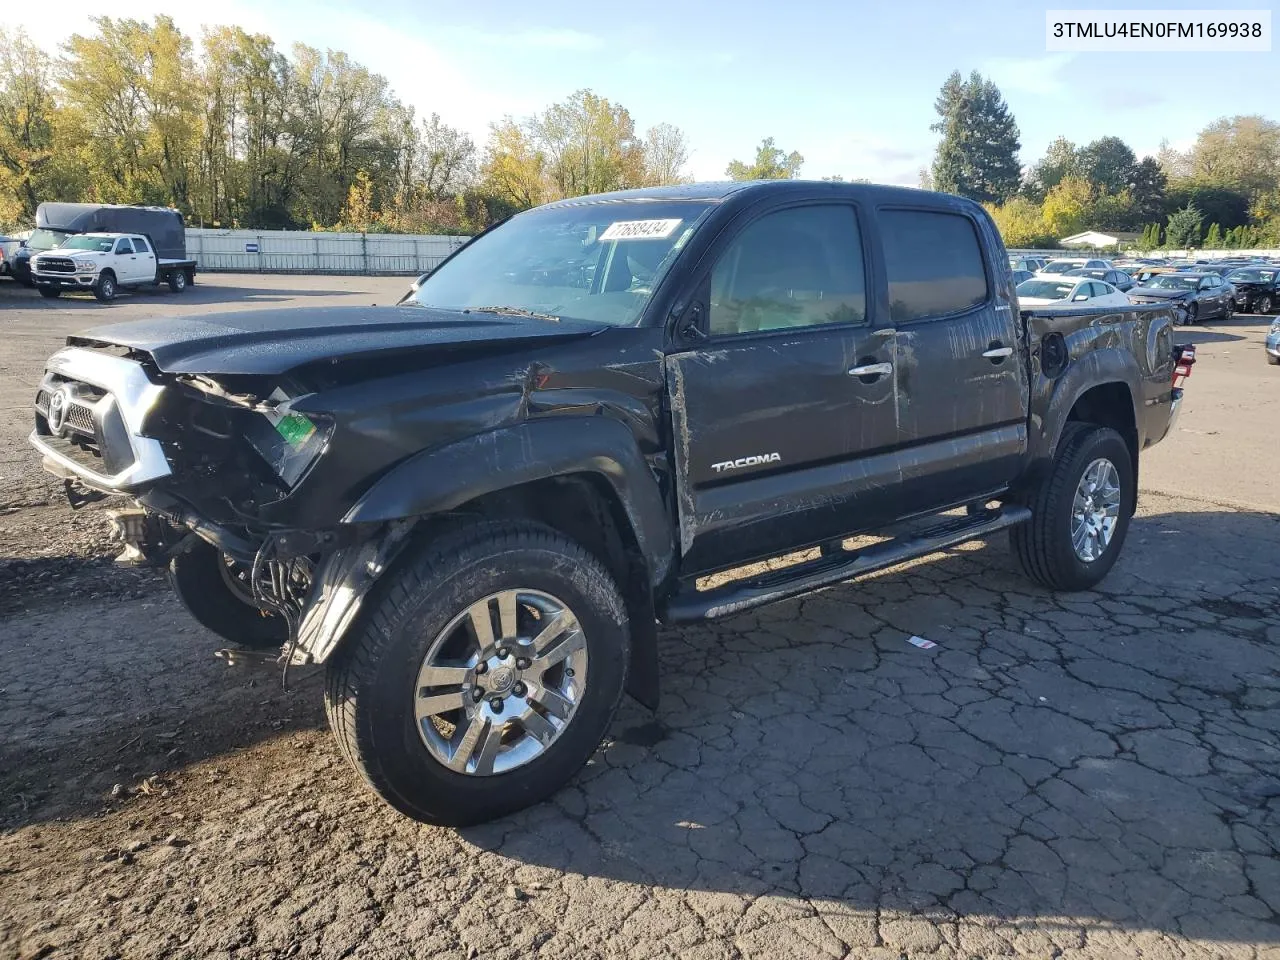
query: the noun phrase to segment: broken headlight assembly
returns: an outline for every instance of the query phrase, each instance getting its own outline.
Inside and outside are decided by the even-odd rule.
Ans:
[[[309,469],[324,452],[333,433],[334,423],[330,418],[314,413],[303,414],[292,410],[290,406],[291,399],[280,389],[276,389],[267,399],[273,403],[258,410],[246,426],[245,435],[250,444],[286,486],[292,488],[298,484]]]

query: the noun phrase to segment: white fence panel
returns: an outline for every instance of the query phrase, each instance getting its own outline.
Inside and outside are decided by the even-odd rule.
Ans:
[[[437,235],[402,235],[289,231],[252,231],[191,228],[187,230],[187,255],[197,260],[200,271],[347,274],[393,274],[414,275],[431,270],[469,238],[459,236]]]

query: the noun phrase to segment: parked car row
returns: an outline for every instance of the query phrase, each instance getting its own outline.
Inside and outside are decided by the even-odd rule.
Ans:
[[[1020,300],[1033,305],[1088,302],[1099,306],[1127,303],[1169,303],[1177,305],[1183,323],[1230,318],[1236,310],[1268,314],[1280,307],[1280,264],[1257,258],[1226,258],[1214,261],[1169,261],[1158,258],[1131,259],[1113,262],[1100,258],[1068,257],[1051,260],[1027,256],[1009,257]]]

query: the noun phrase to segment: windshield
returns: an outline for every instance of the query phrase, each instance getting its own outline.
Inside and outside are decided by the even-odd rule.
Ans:
[[[1057,300],[1066,298],[1074,287],[1075,282],[1068,282],[1037,280],[1032,279],[1019,284],[1016,289],[1017,294],[1022,297]]]
[[[36,252],[54,249],[62,244],[69,235],[65,232],[43,229],[34,230],[27,242],[28,248]]]
[[[425,280],[409,302],[441,309],[526,313],[619,326],[635,325],[657,284],[710,206],[706,203],[669,201],[594,202],[532,211],[517,216],[472,243]]]
[[[61,246],[65,249],[71,249],[102,252],[110,252],[114,242],[113,238],[96,237],[83,235],[69,237]]]
[[[1156,277],[1149,286],[1158,289],[1183,290],[1197,290],[1201,278],[1192,276],[1180,276],[1165,274]]]
[[[1261,283],[1270,283],[1276,278],[1276,271],[1266,270],[1248,269],[1246,270],[1235,270],[1228,275],[1227,279],[1234,282]]]

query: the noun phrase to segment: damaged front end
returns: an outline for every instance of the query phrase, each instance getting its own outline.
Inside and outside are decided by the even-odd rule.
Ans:
[[[72,508],[109,497],[129,498],[131,505],[109,512],[116,538],[125,545],[117,564],[167,568],[177,557],[208,545],[218,552],[226,603],[249,605],[254,615],[279,618],[284,621],[282,657],[292,663],[323,662],[354,619],[370,586],[401,548],[411,523],[339,525],[319,529],[290,527],[288,502],[329,447],[335,422],[321,413],[294,411],[293,404],[309,394],[305,384],[282,378],[163,374],[144,351],[108,346],[71,346],[52,356],[37,393],[32,441],[49,472],[63,480]],[[198,620],[238,644],[233,617],[200,615],[190,596],[182,597]],[[208,580],[194,590],[219,590],[218,581]]]

